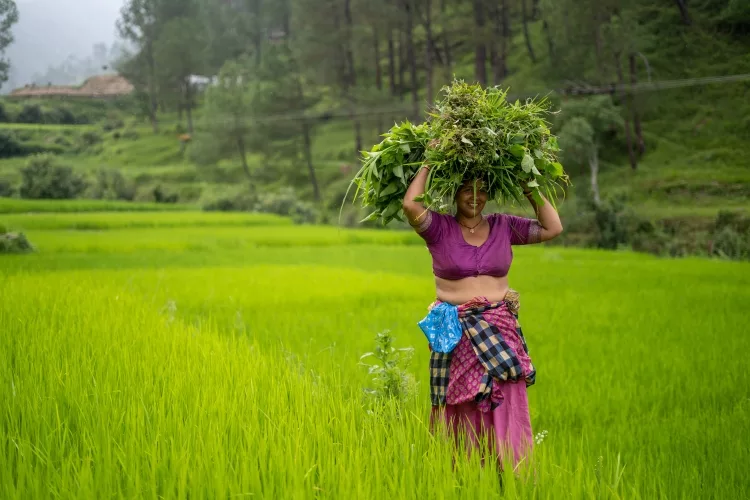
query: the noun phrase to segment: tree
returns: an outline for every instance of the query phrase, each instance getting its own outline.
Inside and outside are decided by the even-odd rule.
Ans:
[[[163,28],[155,44],[154,52],[158,67],[158,71],[164,81],[177,88],[181,99],[180,108],[185,110],[187,117],[189,133],[194,134],[192,114],[193,100],[193,92],[191,76],[200,74],[205,65],[206,55],[204,51],[205,44],[205,37],[203,33],[203,25],[193,18],[180,17],[170,21]]]
[[[267,47],[263,55],[263,62],[256,75],[257,79],[252,91],[254,122],[249,144],[253,151],[260,152],[270,161],[277,159],[290,160],[292,167],[292,177],[298,173],[297,164],[304,162],[315,201],[321,201],[320,190],[312,159],[312,136],[314,127],[317,120],[311,111],[320,100],[320,95],[315,91],[316,87],[308,83],[290,42]]]
[[[473,35],[474,39],[475,79],[481,86],[487,86],[486,61],[486,57],[485,32],[484,28],[485,24],[485,15],[484,0],[473,0],[474,27],[474,31]]]
[[[246,158],[248,136],[252,128],[252,118],[254,110],[252,93],[251,89],[255,82],[251,68],[253,64],[246,56],[237,60],[228,61],[222,68],[218,76],[216,85],[209,87],[206,93],[205,116],[204,128],[208,139],[235,149],[239,155],[243,170],[248,180],[253,180]]]
[[[197,13],[197,6],[193,0],[128,0],[121,10],[121,16],[117,23],[118,32],[124,39],[133,43],[137,51],[129,68],[131,72],[136,73],[142,76],[141,81],[145,80],[145,90],[149,97],[149,116],[155,134],[159,129],[157,115],[159,104],[159,92],[156,62],[155,46],[163,28],[170,20],[181,17],[194,17]],[[139,64],[142,68],[133,68],[134,64]]]
[[[559,133],[560,143],[566,162],[577,164],[587,163],[590,171],[590,183],[592,196],[595,204],[600,204],[601,200],[598,183],[598,175],[600,166],[599,157],[600,148],[605,137],[622,124],[623,120],[619,111],[612,101],[611,96],[601,95],[588,98],[568,101],[563,106],[559,123]]]
[[[14,0],[0,0],[0,85],[8,81],[10,66],[10,62],[3,57],[8,46],[10,46],[14,39],[11,30],[13,26],[18,20],[18,10]]]
[[[158,133],[159,129],[157,114],[158,105],[156,79],[156,64],[154,52],[154,46],[157,37],[156,0],[129,0],[121,9],[121,17],[117,23],[117,29],[123,38],[132,42],[138,47],[138,57],[134,58],[130,68],[132,72],[144,76],[138,80],[145,81],[149,100],[149,106],[148,110],[154,133]],[[145,70],[133,67],[136,63],[143,66]]]
[[[529,16],[530,17],[527,11],[527,0],[520,0],[522,9],[522,18],[523,30],[525,42],[529,56],[532,62],[536,62],[536,58],[530,36],[528,26],[529,20],[530,22]]]
[[[683,24],[687,25],[691,25],[692,23],[688,9],[687,2],[686,0],[674,0],[680,12],[681,17]]]

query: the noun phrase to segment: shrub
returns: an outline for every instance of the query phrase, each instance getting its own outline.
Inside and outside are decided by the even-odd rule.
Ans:
[[[717,216],[714,229],[711,250],[712,255],[719,256],[725,258],[743,260],[750,259],[750,218],[746,218],[737,213],[725,211],[721,211]]]
[[[254,192],[248,191],[244,191],[237,194],[222,196],[215,199],[211,200],[204,204],[203,209],[205,211],[254,211],[258,203],[258,197]]]
[[[26,149],[24,146],[12,132],[4,130],[0,130],[0,158],[8,158],[26,155]]]
[[[135,186],[124,177],[119,170],[102,168],[97,173],[96,180],[89,193],[91,197],[95,199],[132,201],[135,196]]]
[[[11,197],[15,194],[15,190],[12,184],[9,180],[5,179],[0,179],[0,197]]]
[[[290,217],[297,223],[313,223],[317,221],[318,217],[318,212],[311,204],[301,201],[292,188],[286,187],[276,192],[270,192],[262,193],[259,197],[255,209],[256,212],[270,213]]]
[[[662,255],[671,253],[672,249],[672,237],[659,225],[647,220],[643,220],[637,222],[633,231],[631,244],[634,251],[649,253],[657,255]]]
[[[21,253],[25,253],[32,252],[34,249],[23,233],[7,232],[7,229],[0,225],[0,254]]]
[[[40,106],[36,105],[26,104],[16,118],[17,123],[36,124],[44,124],[44,115]]]
[[[72,146],[72,145],[69,139],[63,135],[58,135],[53,138],[52,141],[55,145],[65,148],[68,148]]]
[[[173,192],[165,191],[159,183],[152,189],[153,198],[156,203],[177,203],[179,200],[178,194]]]
[[[105,133],[124,128],[125,124],[123,120],[119,118],[110,118],[102,124],[102,129]]]
[[[86,131],[81,134],[80,140],[84,148],[86,148],[98,144],[102,142],[102,137],[97,133],[93,131]]]
[[[132,129],[128,129],[121,133],[121,137],[124,139],[133,140],[138,140],[139,138],[139,134],[136,130]]]
[[[616,249],[629,242],[629,232],[628,227],[629,221],[632,217],[622,197],[614,197],[606,200],[599,204],[591,204],[594,214],[594,220],[597,231],[596,246],[603,249]]]
[[[0,122],[4,123],[8,123],[12,121],[11,120],[7,112],[6,111],[4,103],[0,103]]]
[[[60,165],[56,157],[43,154],[31,157],[26,166],[21,169],[22,183],[20,189],[21,198],[36,199],[73,199],[83,192],[86,187],[86,182],[82,177],[74,173],[70,167]]]
[[[74,113],[69,109],[64,107],[60,107],[43,113],[43,119],[44,123],[53,124],[74,125],[78,123],[78,120]]]

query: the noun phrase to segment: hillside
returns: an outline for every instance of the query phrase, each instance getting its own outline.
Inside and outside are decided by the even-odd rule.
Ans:
[[[623,110],[635,109],[641,123],[645,149],[634,170],[629,163],[623,130],[612,130],[601,149],[600,190],[604,199],[622,199],[623,207],[603,216],[611,218],[615,233],[624,225],[643,228],[648,221],[660,239],[658,253],[704,253],[719,229],[717,218],[722,211],[750,215],[750,163],[743,148],[750,129],[750,79],[704,82],[700,78],[750,74],[750,50],[741,35],[716,29],[717,21],[706,11],[694,10],[691,27],[681,26],[675,9],[644,7],[642,31],[658,35],[658,41],[650,41],[648,57],[639,58],[637,76],[642,87],[633,94],[632,105],[626,108],[627,96],[615,95]],[[160,114],[160,132],[154,135],[132,100],[91,104],[83,102],[46,100],[5,102],[6,121],[13,121],[30,107],[39,106],[44,124],[3,123],[0,130],[29,146],[27,152],[48,152],[60,155],[61,161],[92,180],[100,169],[117,170],[132,184],[133,200],[143,202],[167,200],[193,205],[248,209],[234,199],[246,192],[248,183],[256,192],[273,193],[291,185],[300,199],[312,202],[312,192],[301,156],[291,160],[282,154],[295,146],[296,138],[273,141],[261,151],[248,150],[249,179],[233,149],[215,150],[220,146],[207,133],[212,122],[200,103],[194,113],[196,131],[188,144],[179,142],[187,127],[185,119],[174,112]],[[312,139],[312,159],[323,197],[324,220],[333,221],[359,160],[354,157],[353,131],[346,112],[329,99],[322,99],[311,112],[327,114],[327,119],[315,126]],[[543,95],[564,86],[548,73],[554,61],[544,49],[543,24],[538,20],[529,24],[531,43],[537,48],[534,62],[523,49],[524,35],[516,30],[507,64],[510,70],[502,85],[516,95]],[[560,209],[568,222],[570,244],[592,244],[590,233],[606,232],[584,201],[589,191],[589,173],[585,160],[565,162],[574,183]],[[362,98],[360,105],[360,123],[364,147],[369,148],[390,123],[404,119],[410,106],[408,99],[393,102]],[[19,168],[27,161],[21,154],[0,161],[0,186],[19,186]],[[456,78],[473,79],[475,59],[469,50],[453,66]],[[566,103],[587,97],[549,94],[565,113]],[[346,223],[355,223],[361,213],[347,208]],[[606,245],[639,245],[635,237]],[[60,123],[60,115],[69,115],[67,120],[84,124]],[[528,213],[527,209],[505,206],[506,210]],[[419,97],[425,103],[426,91],[422,88]],[[681,242],[671,246],[663,243],[667,240]],[[416,30],[417,39],[425,34]]]

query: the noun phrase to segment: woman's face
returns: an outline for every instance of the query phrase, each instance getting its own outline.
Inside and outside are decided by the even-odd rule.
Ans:
[[[476,181],[466,181],[459,189],[456,195],[456,199],[457,213],[462,216],[468,218],[474,217],[481,214],[486,204],[488,195],[481,180]]]

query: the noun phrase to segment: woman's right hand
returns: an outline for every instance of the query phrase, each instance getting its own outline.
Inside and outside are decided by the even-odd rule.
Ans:
[[[404,212],[412,226],[416,226],[422,221],[428,211],[422,203],[414,200],[417,196],[424,195],[427,177],[429,173],[429,165],[423,165],[412,180],[403,199],[402,206]]]

